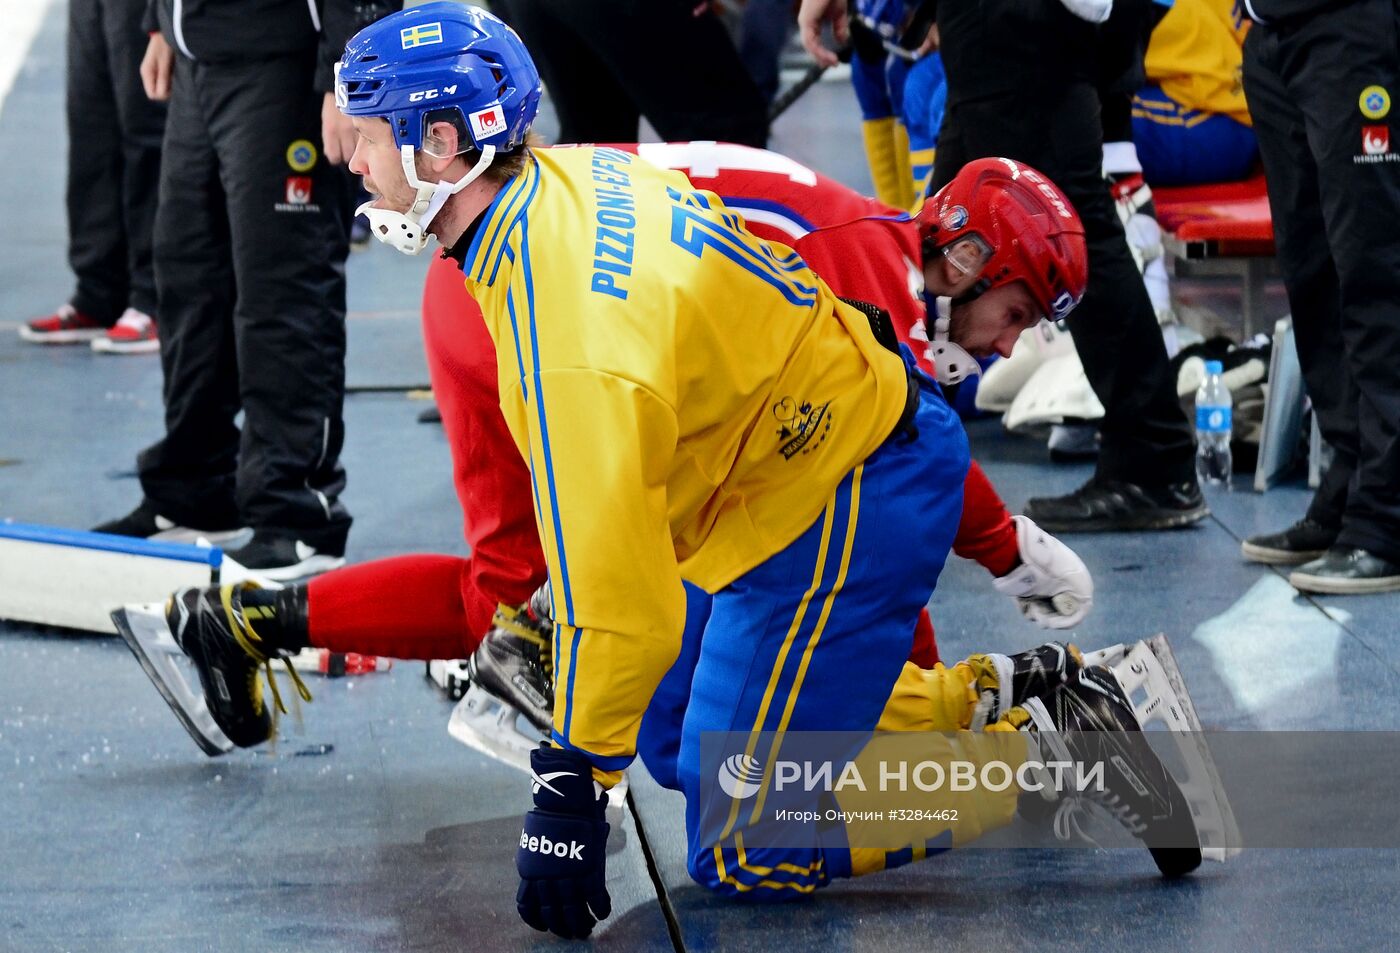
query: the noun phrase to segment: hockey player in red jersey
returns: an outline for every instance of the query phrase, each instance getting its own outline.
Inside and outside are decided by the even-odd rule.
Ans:
[[[469,670],[482,691],[468,698],[458,736],[489,754],[517,761],[538,739],[518,735],[510,712],[492,706],[501,698],[541,729],[547,728],[552,703],[544,605],[530,606],[530,596],[545,582],[545,563],[536,530],[529,472],[519,455],[499,410],[495,351],[477,306],[464,287],[458,262],[444,256],[431,262],[423,293],[423,330],[430,374],[451,450],[454,482],[464,513],[469,557],[416,553],[355,565],[282,590],[239,592],[241,606],[261,606],[258,630],[290,649],[307,645],[335,651],[429,660],[473,657]],[[963,210],[962,221],[936,222],[909,217],[777,153],[733,144],[699,142],[622,145],[656,165],[685,171],[697,188],[717,193],[757,237],[791,246],[841,297],[872,303],[887,313],[899,340],[910,347],[923,369],[950,384],[975,362],[936,329],[927,333],[922,242],[940,229],[988,230],[990,222],[969,221],[980,209]],[[1016,599],[1025,617],[1046,628],[1071,628],[1086,616],[1092,603],[1092,582],[1085,566],[1071,550],[1021,517],[1013,518],[975,461],[965,481],[963,511],[953,550],[987,568],[998,590]],[[939,660],[927,609],[914,634],[910,660],[925,669]],[[705,594],[692,589],[688,603],[697,633],[708,609]],[[1009,353],[1018,329],[1001,340],[982,342],[983,349]]]

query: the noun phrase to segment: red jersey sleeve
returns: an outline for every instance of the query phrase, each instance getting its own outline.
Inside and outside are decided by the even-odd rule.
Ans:
[[[996,577],[1004,576],[1020,562],[1015,526],[1003,502],[977,462],[972,461],[965,479],[962,517],[953,545],[954,552],[961,557],[977,561]]]

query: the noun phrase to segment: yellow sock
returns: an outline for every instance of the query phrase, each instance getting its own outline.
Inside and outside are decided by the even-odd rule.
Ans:
[[[863,142],[877,198],[886,204],[902,210],[908,206],[903,200],[909,176],[901,173],[899,158],[900,153],[895,140],[896,121],[893,116],[871,120],[863,120],[862,125]],[[907,145],[903,151],[907,157]]]
[[[916,214],[923,203],[931,179],[936,150],[932,149],[910,150],[910,157],[913,193],[913,200],[909,210],[911,214]]]
[[[911,209],[915,201],[909,139],[906,127],[900,122],[896,121],[894,127],[895,152],[898,179],[900,183],[900,199],[896,207],[905,210]]]

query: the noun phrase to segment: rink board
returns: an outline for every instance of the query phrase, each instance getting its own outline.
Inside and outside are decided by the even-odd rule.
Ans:
[[[61,528],[0,521],[0,619],[103,633],[117,634],[108,614],[124,604],[162,601],[179,587],[217,583],[228,562],[219,548],[145,540]]]

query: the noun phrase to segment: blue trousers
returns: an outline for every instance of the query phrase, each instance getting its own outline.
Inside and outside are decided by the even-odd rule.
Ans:
[[[1153,186],[1174,186],[1236,181],[1246,178],[1258,158],[1258,142],[1251,128],[1227,116],[1191,110],[1175,102],[1158,87],[1148,86],[1139,91],[1133,100],[1132,115],[1133,138],[1146,181]]]
[[[940,56],[932,52],[912,64],[892,55],[881,61],[869,61],[853,56],[851,64],[853,86],[864,121],[892,116],[899,117],[909,131],[912,149],[931,149],[936,147],[947,97],[946,80]]]
[[[873,730],[909,654],[918,615],[931,596],[959,524],[969,454],[963,426],[930,379],[923,378],[916,437],[897,434],[848,475],[831,496],[821,517],[795,542],[711,597],[692,589],[685,640],[679,660],[662,682],[644,719],[638,748],[648,769],[662,783],[687,795],[688,868],[695,881],[725,894],[771,901],[793,899],[850,873],[850,858],[839,830],[834,841],[820,842],[815,831],[807,846],[744,850],[742,822],[717,840],[699,822],[702,785],[716,783],[700,773],[700,736],[713,732],[864,731]],[[776,757],[776,750],[757,752],[764,759]]]

